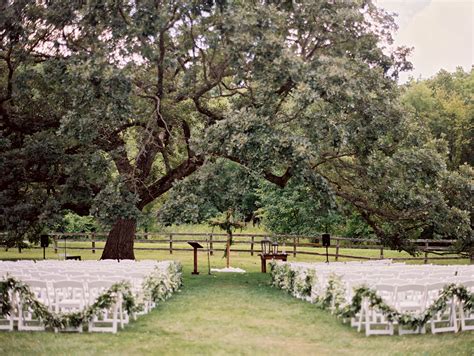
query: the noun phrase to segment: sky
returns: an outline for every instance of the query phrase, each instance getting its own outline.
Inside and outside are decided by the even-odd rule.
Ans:
[[[400,83],[406,82],[410,76],[416,78],[429,78],[442,69],[452,72],[460,65],[468,72],[474,63],[474,0],[376,0],[377,4],[390,12],[395,12],[399,14],[396,21],[399,26],[398,32],[394,37],[396,46],[403,45],[415,48],[409,58],[415,67],[413,71],[401,74]]]

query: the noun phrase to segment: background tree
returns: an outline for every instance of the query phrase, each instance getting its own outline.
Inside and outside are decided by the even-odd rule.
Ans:
[[[259,184],[258,179],[236,163],[219,158],[216,162],[206,164],[196,173],[177,183],[167,195],[164,204],[158,208],[158,222],[165,225],[205,223],[211,218],[223,213],[232,208],[236,217],[243,221],[250,221],[257,209],[257,195],[256,190]]]
[[[70,24],[71,9],[67,6],[61,7],[52,6],[47,12],[33,1],[1,1],[0,7],[0,164],[2,173],[0,177],[0,229],[8,232],[6,244],[11,245],[22,242],[25,237],[39,239],[39,232],[61,220],[64,211],[71,210],[81,214],[88,214],[92,197],[102,188],[109,178],[110,164],[100,152],[87,151],[77,146],[77,140],[58,135],[62,122],[76,98],[64,89],[73,79],[59,47],[53,46],[62,28]]]
[[[455,72],[449,73],[443,70],[428,80],[412,81],[406,85],[401,100],[423,127],[429,131],[434,139],[447,141],[448,155],[448,169],[455,170],[464,163],[474,166],[474,103],[473,99],[474,83],[474,69],[466,73],[462,68],[458,68]]]
[[[224,213],[220,214],[216,218],[209,219],[209,223],[211,226],[218,227],[223,230],[227,233],[226,249],[224,255],[226,258],[226,267],[230,269],[230,247],[233,243],[233,231],[240,228],[241,230],[244,226],[244,223],[241,221],[239,221],[235,218],[233,209],[231,208]]]
[[[283,189],[262,181],[262,188],[257,191],[259,208],[258,212],[264,226],[270,231],[277,234],[294,234],[314,236],[327,232],[341,236],[357,239],[374,237],[374,233],[370,227],[350,204],[334,195],[331,188],[322,178],[318,186],[311,182],[301,181],[296,177],[291,179]]]

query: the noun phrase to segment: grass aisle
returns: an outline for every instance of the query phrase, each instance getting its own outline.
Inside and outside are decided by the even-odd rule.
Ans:
[[[112,355],[171,354],[175,355],[192,354],[238,354],[333,355],[431,354],[470,355],[474,347],[474,333],[393,337],[366,337],[343,324],[329,313],[319,310],[313,305],[295,299],[281,291],[269,286],[269,275],[254,272],[246,274],[224,274],[191,276],[187,264],[183,289],[168,301],[159,305],[151,314],[141,317],[116,335],[104,334],[69,334],[0,332],[0,355],[21,354],[27,355],[40,354],[67,354],[74,355],[107,354]]]

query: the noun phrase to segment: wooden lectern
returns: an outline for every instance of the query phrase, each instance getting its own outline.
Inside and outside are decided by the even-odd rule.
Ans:
[[[192,246],[194,250],[194,270],[191,274],[198,275],[199,273],[197,269],[197,249],[200,248],[204,248],[199,243],[191,241],[188,241],[188,244]]]

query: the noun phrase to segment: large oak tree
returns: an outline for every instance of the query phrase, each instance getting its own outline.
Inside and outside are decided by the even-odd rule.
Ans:
[[[374,206],[371,195],[364,196],[372,163],[377,154],[392,157],[405,136],[403,114],[397,103],[396,76],[408,66],[405,48],[390,51],[391,37],[395,27],[392,17],[376,7],[370,0],[348,1],[311,0],[291,1],[222,1],[170,0],[55,2],[19,1],[1,1],[0,63],[1,165],[7,173],[0,178],[2,187],[2,226],[21,234],[31,230],[30,221],[45,223],[65,208],[82,213],[91,211],[112,224],[102,258],[134,259],[133,242],[137,218],[144,208],[171,189],[176,182],[198,170],[209,157],[220,156],[245,165],[275,184],[284,186],[292,175],[302,175],[322,182],[364,211],[368,221],[383,235],[387,232],[378,226],[395,214],[397,224],[401,219],[394,206]]]

